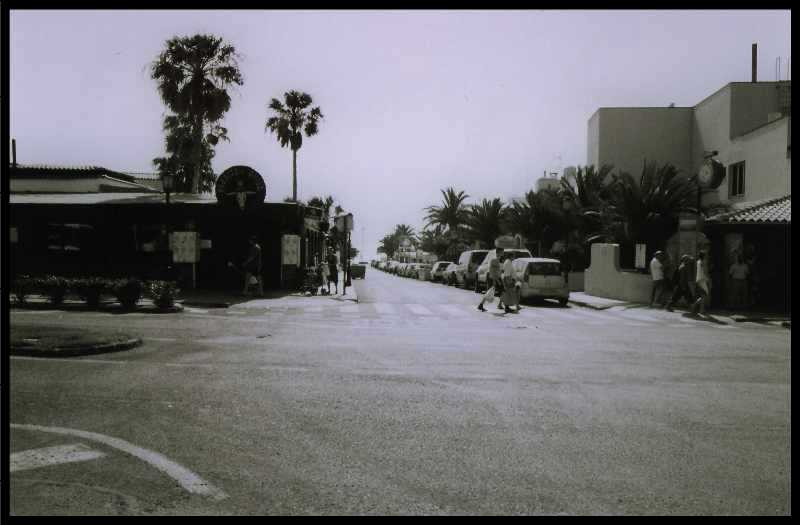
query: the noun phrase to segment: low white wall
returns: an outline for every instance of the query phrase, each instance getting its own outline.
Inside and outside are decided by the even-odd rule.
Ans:
[[[570,272],[568,275],[568,280],[569,290],[572,292],[583,292],[584,288],[585,272]]]
[[[649,303],[652,287],[652,280],[649,274],[644,274],[620,270],[619,259],[619,244],[602,244],[598,243],[591,246],[591,266],[586,270],[584,278],[584,292],[591,295],[627,301]]]

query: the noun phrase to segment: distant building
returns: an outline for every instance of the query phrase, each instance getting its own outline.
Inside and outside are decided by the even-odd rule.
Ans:
[[[557,190],[560,186],[560,181],[558,172],[551,172],[549,173],[545,171],[544,176],[536,180],[536,191],[538,192],[544,190]]]

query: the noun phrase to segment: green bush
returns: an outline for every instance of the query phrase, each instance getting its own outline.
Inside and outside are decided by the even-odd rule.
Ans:
[[[177,287],[177,283],[173,281],[156,280],[147,283],[146,289],[149,296],[157,307],[164,309],[173,307],[179,290]]]
[[[52,275],[48,275],[39,279],[37,284],[42,293],[47,296],[51,304],[56,305],[61,305],[69,288],[70,283],[69,280],[63,277]]]
[[[11,293],[14,297],[18,305],[27,303],[27,297],[36,291],[36,280],[27,275],[23,275],[13,280],[11,287]]]
[[[103,293],[109,290],[110,286],[106,279],[99,277],[76,278],[73,282],[72,290],[90,307],[95,308],[99,306],[101,297]]]
[[[114,282],[112,286],[112,290],[117,299],[124,308],[129,309],[133,309],[141,298],[143,290],[143,284],[139,279],[133,278],[127,279],[120,279]]]

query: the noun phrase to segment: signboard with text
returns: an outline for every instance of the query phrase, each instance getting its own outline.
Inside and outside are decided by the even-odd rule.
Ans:
[[[180,231],[178,232],[173,232],[171,236],[170,242],[174,263],[195,263],[199,261],[200,255],[200,238],[198,232],[190,231]]]
[[[282,236],[282,251],[281,260],[283,265],[291,265],[300,266],[300,236],[288,234]]]

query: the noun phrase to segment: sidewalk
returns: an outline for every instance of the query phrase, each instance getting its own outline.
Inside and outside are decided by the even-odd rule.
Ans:
[[[778,323],[787,328],[791,328],[791,319],[790,315],[765,312],[741,311],[721,309],[707,309],[708,314],[726,317],[730,318],[737,322]],[[640,308],[647,308],[648,304],[631,302],[595,296],[582,292],[571,292],[569,302],[576,305],[591,308],[597,310],[604,310],[616,307],[625,308],[639,307]],[[688,312],[687,308],[675,306],[675,312]]]
[[[331,295],[307,295],[299,291],[277,290],[266,290],[263,297],[242,295],[240,290],[221,291],[217,290],[182,290],[176,303],[191,307],[214,308],[240,307],[245,308],[262,308],[291,306],[302,307],[331,301],[346,302],[359,302],[353,281],[346,289],[346,293],[342,295],[344,287],[344,279],[340,277],[338,285],[339,294],[334,294],[335,286],[331,287]]]

